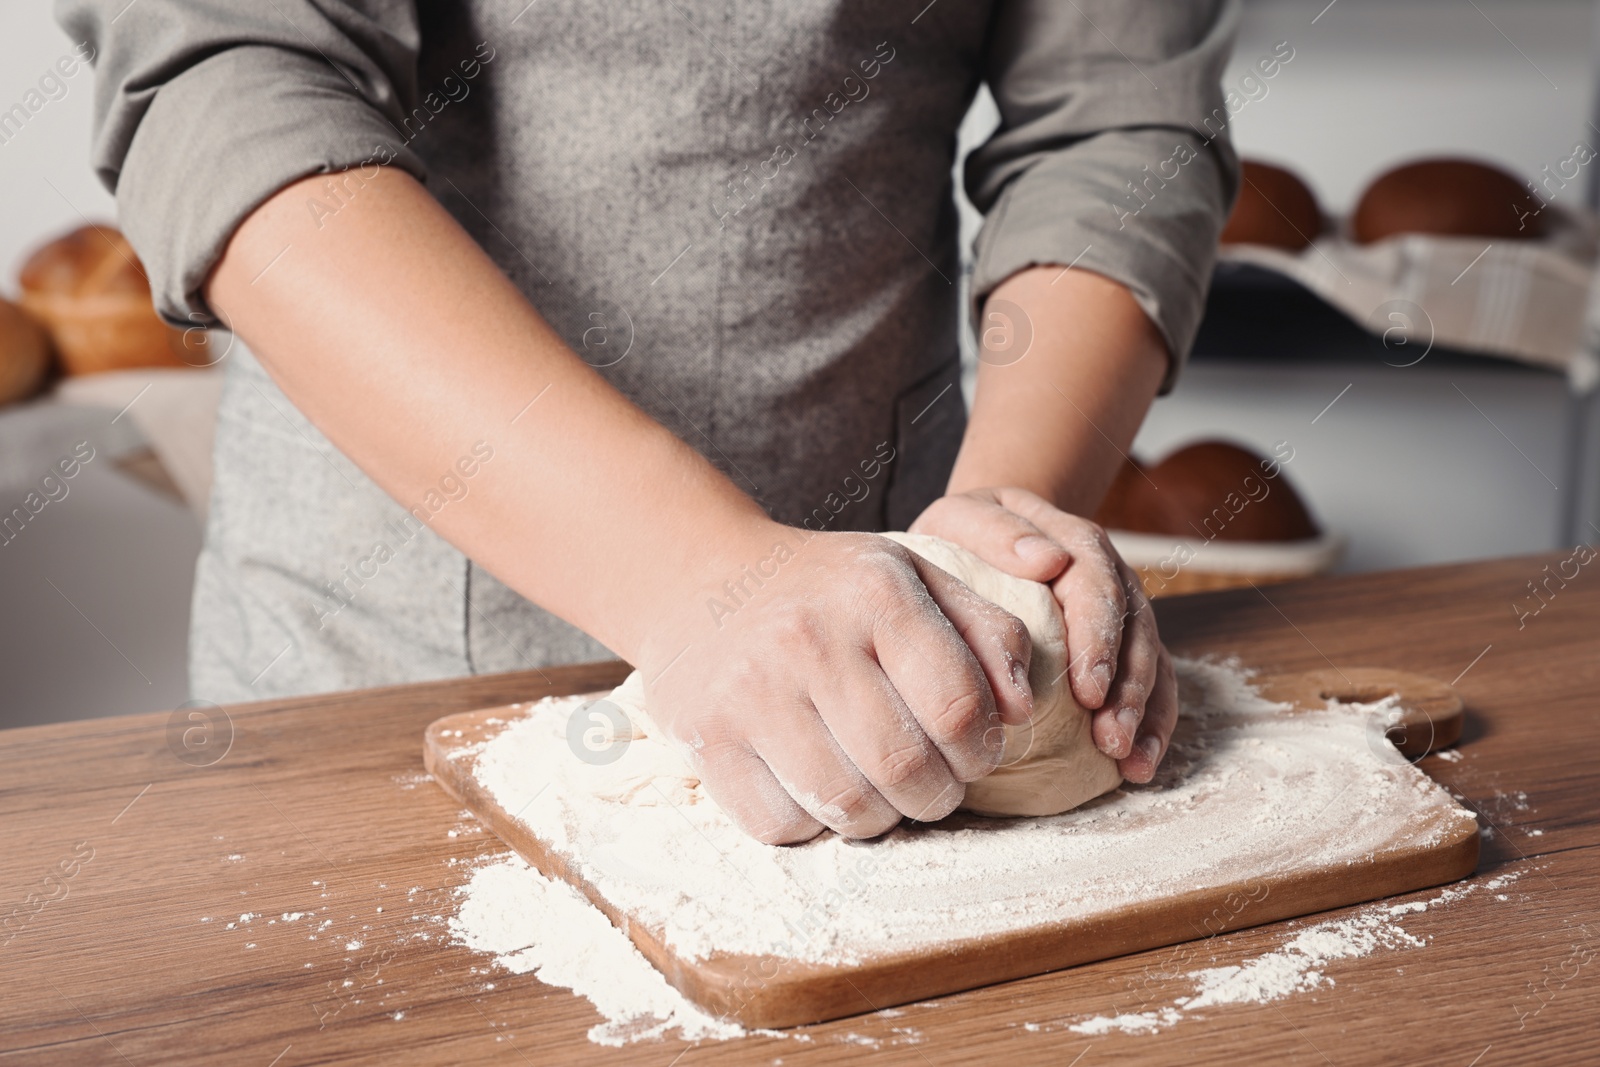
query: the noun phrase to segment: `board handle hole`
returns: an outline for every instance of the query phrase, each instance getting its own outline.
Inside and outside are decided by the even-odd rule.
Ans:
[[[1326,688],[1320,691],[1319,697],[1324,700],[1337,700],[1341,702],[1368,704],[1376,703],[1399,694],[1399,689],[1395,687],[1367,687],[1351,686],[1342,688]]]

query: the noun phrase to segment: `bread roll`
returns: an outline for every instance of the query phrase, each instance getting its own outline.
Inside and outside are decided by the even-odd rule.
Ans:
[[[147,366],[186,366],[179,356],[182,332],[167,326],[153,309],[149,284],[130,245],[120,232],[108,226],[90,226],[77,230],[40,248],[24,265],[20,277],[22,306],[45,326],[68,375]]]
[[[1236,542],[1290,542],[1316,538],[1321,533],[1308,510],[1276,465],[1251,451],[1224,441],[1201,441],[1177,450],[1156,466],[1145,468],[1130,459],[1121,469],[1095,518],[1104,528],[1193,540]]]
[[[46,377],[50,364],[49,344],[44,329],[18,306],[0,298],[0,405],[27,398],[35,393]]]
[[[1270,246],[1296,252],[1306,248],[1322,229],[1322,216],[1314,195],[1306,184],[1288,170],[1256,161],[1246,160],[1242,164],[1242,174],[1238,198],[1220,238],[1223,244],[1253,244]]]
[[[1407,164],[1386,172],[1371,183],[1361,197],[1351,221],[1351,233],[1358,242],[1370,243],[1392,236],[1409,233],[1512,239],[1542,237],[1541,206],[1518,180],[1499,168],[1463,159],[1430,159]]]

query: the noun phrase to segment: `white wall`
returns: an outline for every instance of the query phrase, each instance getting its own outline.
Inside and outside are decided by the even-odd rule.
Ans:
[[[1276,443],[1287,441],[1294,451],[1284,475],[1306,499],[1324,528],[1338,531],[1349,540],[1340,571],[1361,571],[1543,551],[1565,544],[1561,488],[1567,486],[1568,394],[1562,377],[1511,365],[1456,365],[1425,362],[1410,368],[1394,368],[1372,360],[1355,363],[1286,360],[1282,363],[1199,361],[1189,366],[1181,388],[1158,402],[1134,443],[1135,454],[1156,460],[1183,444],[1206,437],[1223,437],[1270,456]]]
[[[1590,127],[1593,75],[1595,4],[1570,0],[1338,0],[1324,10],[1327,0],[1251,0],[1225,84],[1236,86],[1251,64],[1284,40],[1296,51],[1293,59],[1267,86],[1267,95],[1244,106],[1232,123],[1233,138],[1243,154],[1289,165],[1311,184],[1328,211],[1348,211],[1369,180],[1395,163],[1424,155],[1464,152],[1501,165],[1527,179],[1568,157],[1576,140],[1600,147],[1600,131]],[[1562,202],[1582,201],[1581,188],[1564,190]]]
[[[44,241],[83,224],[86,218],[97,222],[114,220],[114,202],[92,173],[89,164],[89,142],[93,111],[93,72],[82,66],[72,78],[62,79],[67,91],[59,99],[48,100],[0,150],[0,293],[14,298],[16,273],[29,252]],[[52,20],[49,4],[32,0],[8,4],[0,22],[0,112],[20,103],[59,58],[71,54],[76,44]]]

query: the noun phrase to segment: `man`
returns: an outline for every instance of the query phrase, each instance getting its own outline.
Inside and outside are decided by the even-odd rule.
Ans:
[[[96,162],[171,321],[228,324],[244,342],[227,357],[209,527],[197,577],[191,658],[194,696],[227,701],[623,655],[645,673],[653,716],[691,752],[712,794],[740,825],[766,842],[802,841],[826,826],[857,837],[948,813],[996,760],[992,726],[1028,715],[1027,637],[1015,620],[893,544],[860,531],[905,527],[951,539],[1011,573],[1051,583],[1067,617],[1074,695],[1095,712],[1094,739],[1135,782],[1153,775],[1177,716],[1173,675],[1133,576],[1087,520],[1147,408],[1192,340],[1237,165],[1228,147],[1197,132],[1216,108],[1236,10],[1229,4],[1022,0],[856,4],[622,0],[613,4],[285,0],[220,7],[181,0],[60,0],[62,24],[100,51]],[[969,422],[956,385],[956,222],[948,179],[957,126],[981,81],[1000,104],[1002,127],[967,163],[968,194],[986,214],[971,285],[975,307],[1032,336],[1021,359],[982,365]]]

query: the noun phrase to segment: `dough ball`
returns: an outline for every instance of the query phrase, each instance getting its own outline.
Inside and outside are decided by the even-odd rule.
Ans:
[[[1067,676],[1068,655],[1062,610],[1046,585],[1008,575],[967,550],[938,538],[900,532],[885,535],[966,584],[972,591],[1018,617],[1028,629],[1033,647],[1029,678],[1035,701],[1033,719],[1027,724],[1006,727],[1001,767],[986,777],[968,784],[963,810],[994,817],[1051,815],[1070,810],[1119,786],[1122,780],[1115,761],[1095,748],[1090,732],[1090,713],[1074,701]]]
[[[638,670],[633,672],[613,691],[574,708],[566,731],[569,746],[580,761],[588,765],[581,773],[589,794],[617,803],[641,807],[694,804],[705,798],[699,780],[681,754],[664,738],[645,710],[644,682]]]
[[[968,784],[962,810],[993,817],[1050,815],[1064,812],[1117,787],[1122,781],[1115,762],[1095,748],[1090,735],[1090,716],[1072,697],[1066,674],[1068,659],[1065,628],[1061,610],[1047,586],[1006,574],[966,550],[938,538],[900,533],[884,534],[964,583],[974,592],[1015,615],[1027,626],[1033,645],[1029,676],[1035,702],[1033,719],[1025,725],[1005,727],[1002,765],[987,777]],[[637,670],[605,698],[574,710],[580,721],[569,725],[568,738],[578,759],[592,765],[581,773],[586,788],[597,797],[632,806],[697,803],[704,795],[703,787],[683,755],[662,734],[645,707],[643,680]]]
[[[1296,253],[1309,246],[1322,230],[1322,216],[1314,194],[1302,180],[1288,170],[1251,160],[1242,162],[1241,180],[1238,197],[1220,238],[1222,244],[1252,244],[1276,247]]]

